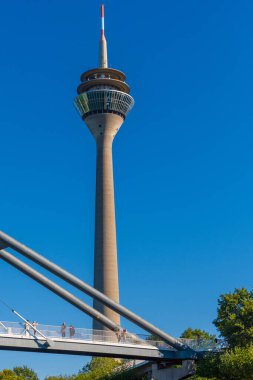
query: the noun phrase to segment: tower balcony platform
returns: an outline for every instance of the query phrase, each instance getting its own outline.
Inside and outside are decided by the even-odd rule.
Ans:
[[[134,104],[134,99],[127,93],[111,89],[105,88],[107,89],[96,89],[82,93],[75,98],[74,103],[76,107],[83,119],[90,115],[94,114],[105,113],[112,113],[120,115],[124,119],[133,106]]]

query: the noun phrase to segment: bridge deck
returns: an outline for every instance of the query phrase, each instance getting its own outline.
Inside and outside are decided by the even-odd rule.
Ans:
[[[105,342],[85,341],[72,339],[54,338],[50,340],[48,346],[46,339],[40,339],[32,337],[18,336],[19,335],[0,334],[0,350],[22,351],[46,353],[65,354],[89,356],[97,356],[134,359],[151,360],[178,360],[193,359],[193,354],[185,351],[181,352],[163,349],[149,345],[144,346],[136,344],[122,344],[115,342]]]

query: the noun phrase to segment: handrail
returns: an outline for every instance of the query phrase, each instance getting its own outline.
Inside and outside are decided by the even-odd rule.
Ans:
[[[40,331],[42,337],[46,340],[50,339],[51,340],[55,339],[66,340],[74,340],[87,342],[88,341],[98,342],[111,343],[122,345],[135,345],[149,347],[154,345],[149,341],[140,337],[136,334],[125,332],[123,330],[119,333],[108,330],[98,330],[81,328],[70,325],[63,329],[62,330],[62,326],[46,325],[37,323],[36,331]],[[20,336],[25,337],[29,339],[33,338],[37,338],[34,332],[34,327],[28,322],[30,329],[26,330],[22,322],[6,322],[0,322],[0,337],[1,335],[8,336]],[[2,326],[5,325],[7,329],[7,332]],[[26,324],[27,320],[23,319]]]
[[[65,332],[62,330],[62,326],[46,325],[38,323],[37,326],[37,332],[39,330],[44,337],[40,339],[48,341],[49,340],[53,344],[55,340],[66,341],[74,341],[86,343],[89,342],[101,343],[118,345],[137,346],[141,346],[145,348],[151,348],[151,347],[162,350],[174,351],[176,349],[162,341],[155,341],[149,340],[149,335],[132,333],[128,332],[124,333],[121,331],[120,336],[114,332],[111,331],[87,329],[78,327],[73,327],[72,325],[66,326]],[[9,337],[20,337],[30,339],[37,339],[36,335],[33,333],[34,327],[30,324],[29,336],[27,336],[27,331],[25,331],[23,323],[19,322],[14,322],[4,321],[0,323],[0,336]],[[208,339],[199,340],[178,338],[178,339],[182,344],[186,344],[194,350],[199,352],[204,351],[220,351],[226,347],[225,342],[221,340]]]

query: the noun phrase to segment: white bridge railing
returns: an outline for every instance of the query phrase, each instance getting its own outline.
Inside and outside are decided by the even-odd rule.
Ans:
[[[35,329],[31,327],[27,328],[23,322],[16,322],[0,321],[0,336],[11,337],[20,337],[34,339],[43,340],[42,334],[46,337],[53,340],[57,339],[66,341],[70,340],[74,340],[88,342],[107,343],[146,346],[153,346],[162,349],[174,351],[176,350],[162,341],[150,340],[148,335],[140,334],[135,334],[122,330],[116,333],[111,331],[94,330],[90,329],[78,328],[71,326],[73,325],[67,326],[65,330],[60,326],[45,325],[37,323]],[[201,340],[183,339],[179,338],[178,340],[197,351],[215,351],[223,348],[220,341],[214,340]]]

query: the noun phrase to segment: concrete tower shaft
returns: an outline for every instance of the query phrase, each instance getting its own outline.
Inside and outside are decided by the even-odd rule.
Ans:
[[[94,287],[102,292],[115,301],[119,302],[118,266],[117,259],[116,226],[115,215],[114,192],[113,167],[112,150],[112,143],[115,136],[123,121],[122,117],[114,114],[102,114],[98,115],[91,115],[85,120],[87,125],[92,132],[96,140],[97,151],[96,168],[96,197],[95,220],[95,236],[94,259]],[[120,325],[120,316],[112,310],[95,300],[94,301],[94,308],[112,320],[118,325]],[[100,323],[94,320],[93,325],[93,329],[105,329]]]
[[[104,34],[104,11],[102,6],[101,10],[102,24],[100,46],[100,53],[99,68],[90,70],[82,74],[81,79],[81,83],[77,89],[78,95],[74,102],[83,119],[94,138],[96,142],[97,153],[96,174],[96,200],[95,223],[94,279],[94,287],[116,302],[119,302],[118,268],[117,259],[116,229],[114,195],[113,163],[112,154],[112,143],[127,114],[133,106],[134,102],[133,98],[129,95],[130,90],[125,81],[125,75],[120,71],[107,67],[107,49]],[[120,318],[118,314],[96,301],[94,301],[94,307],[117,324],[120,325]],[[106,328],[94,319],[93,328],[101,330]]]

